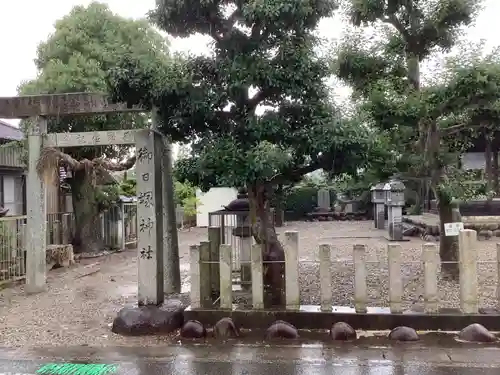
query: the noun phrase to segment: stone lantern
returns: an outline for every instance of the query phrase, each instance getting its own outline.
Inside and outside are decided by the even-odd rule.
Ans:
[[[404,196],[405,186],[399,179],[393,179],[384,185],[384,190],[386,193],[386,197],[385,202],[388,209],[388,220],[389,224],[388,228],[389,232],[389,239],[395,241],[399,241],[403,240],[402,215],[403,208],[405,204],[405,200]]]
[[[385,229],[385,203],[386,193],[384,189],[385,183],[380,183],[375,185],[371,189],[372,199],[374,214],[374,224],[376,229]]]

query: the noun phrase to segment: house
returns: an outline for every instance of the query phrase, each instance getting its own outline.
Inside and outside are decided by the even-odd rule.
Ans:
[[[5,146],[8,142],[24,140],[24,133],[18,128],[0,120],[0,206],[9,210],[7,216],[14,216],[26,214],[26,176],[25,163],[22,157],[22,153],[21,148]]]

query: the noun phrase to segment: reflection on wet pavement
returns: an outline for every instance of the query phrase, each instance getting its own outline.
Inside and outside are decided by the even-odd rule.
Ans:
[[[361,363],[337,363],[333,361],[318,363],[289,363],[281,361],[275,362],[227,362],[188,360],[179,357],[168,361],[159,361],[140,359],[134,361],[117,363],[110,367],[116,368],[114,374],[119,375],[234,375],[261,374],[304,375],[474,375],[495,375],[499,374],[499,368],[435,365],[412,363],[397,363],[390,361],[383,363],[379,361],[368,361]],[[42,368],[44,363],[29,361],[0,361],[2,373],[21,374],[37,374],[38,369]],[[92,375],[83,372],[79,372],[79,375]],[[52,375],[45,372],[44,375]],[[54,373],[53,375],[62,375]]]

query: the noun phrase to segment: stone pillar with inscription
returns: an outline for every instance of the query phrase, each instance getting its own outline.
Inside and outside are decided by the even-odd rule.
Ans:
[[[180,293],[181,289],[180,267],[178,238],[176,218],[176,209],[174,199],[174,189],[172,165],[172,150],[170,142],[164,137],[164,147],[162,155],[162,181],[163,203],[163,219],[164,249],[164,290],[166,294],[176,293]],[[154,129],[158,129],[161,120],[155,107],[151,112],[152,118],[152,124]]]
[[[137,160],[136,164],[137,192],[137,211],[138,233],[137,245],[138,249],[138,305],[158,305],[164,302],[164,261],[163,204],[161,160],[164,146],[161,135],[150,129],[137,130],[136,137],[136,150]]]
[[[164,152],[162,160],[163,204],[164,249],[164,260],[165,264],[164,283],[166,293],[181,293],[181,288],[180,266],[178,236],[176,218],[176,211],[174,199],[174,189],[172,165],[172,153],[171,144],[166,140],[164,140]]]
[[[28,156],[27,195],[27,219],[26,242],[26,284],[25,289],[27,293],[37,293],[45,290],[46,284],[46,206],[45,192],[46,188],[44,181],[37,172],[37,162],[40,157],[43,146],[43,138],[47,132],[47,119],[39,116],[31,125],[28,135]]]
[[[371,188],[373,208],[374,220],[374,224],[376,229],[385,229],[385,203],[386,193],[384,190],[385,183],[380,183],[375,185]]]

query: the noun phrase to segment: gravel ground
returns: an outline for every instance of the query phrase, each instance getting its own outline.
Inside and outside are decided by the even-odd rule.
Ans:
[[[72,268],[55,270],[49,273],[48,292],[26,296],[21,285],[0,291],[0,346],[15,347],[66,345],[155,345],[172,339],[167,337],[126,338],[110,333],[110,325],[118,310],[125,305],[134,303],[136,299],[137,277],[136,250],[130,250],[98,259],[85,259]],[[299,230],[301,304],[319,304],[319,279],[318,248],[320,243],[332,244],[332,272],[335,305],[352,306],[353,282],[352,248],[354,244],[365,244],[367,248],[369,298],[371,306],[387,306],[387,240],[383,239],[384,232],[373,229],[371,222],[293,222],[279,229],[279,233],[289,230]],[[408,308],[422,303],[423,285],[423,275],[420,261],[422,241],[417,239],[401,243],[404,281],[404,307]],[[496,268],[496,245],[494,241],[480,241],[479,262],[488,262],[479,265],[480,307],[492,307],[496,305],[495,296],[497,275]],[[183,290],[187,291],[189,287],[189,246],[206,239],[206,229],[196,228],[180,232],[180,244]],[[459,290],[457,283],[439,280],[441,307],[458,307]]]

